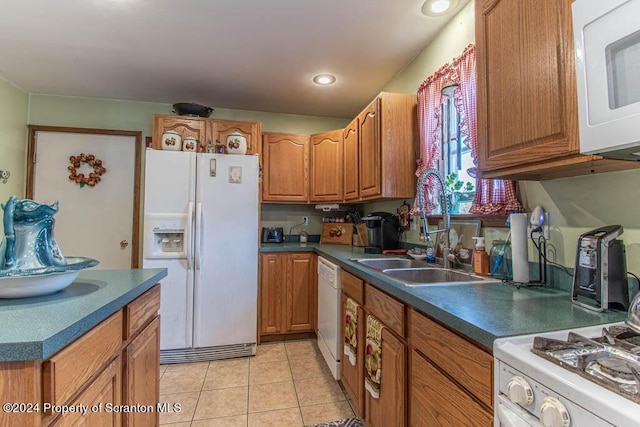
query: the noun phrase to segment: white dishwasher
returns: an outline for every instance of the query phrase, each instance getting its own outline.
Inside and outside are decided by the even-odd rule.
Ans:
[[[340,379],[340,367],[342,334],[340,333],[341,297],[341,282],[340,267],[319,256],[318,259],[318,327],[317,342],[320,350],[335,379]]]

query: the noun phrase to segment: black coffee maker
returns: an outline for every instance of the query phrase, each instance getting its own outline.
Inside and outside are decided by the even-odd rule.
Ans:
[[[625,311],[629,310],[629,301],[625,249],[623,242],[617,239],[624,231],[621,225],[611,225],[592,230],[579,236],[573,283],[572,303],[596,311],[601,311],[609,309],[616,309]]]
[[[393,249],[397,249],[399,237],[399,222],[397,217],[391,213],[383,212],[375,212],[361,219],[366,223],[368,234],[368,240],[369,246],[365,246],[365,253],[374,253],[379,254],[384,250]]]

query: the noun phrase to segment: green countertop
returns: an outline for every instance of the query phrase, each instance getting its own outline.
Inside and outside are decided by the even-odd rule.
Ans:
[[[285,244],[262,244],[260,252],[312,251],[337,264],[345,270],[363,279],[421,312],[434,318],[491,351],[494,340],[504,337],[567,329],[621,321],[626,318],[626,312],[614,311],[599,313],[578,307],[571,303],[570,293],[551,288],[516,288],[507,284],[492,282],[473,282],[468,284],[450,285],[434,285],[415,287],[408,287],[352,260],[356,259],[380,257],[383,255],[365,254],[363,248],[342,245],[285,243]]]
[[[83,271],[70,286],[59,292],[46,296],[28,298],[0,300],[0,361],[45,360],[72,342],[149,289],[167,275],[167,269],[135,269],[133,270],[91,270]]]

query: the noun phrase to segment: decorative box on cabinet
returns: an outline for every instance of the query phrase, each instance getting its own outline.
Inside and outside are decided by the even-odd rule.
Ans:
[[[163,133],[170,130],[179,133],[183,140],[187,137],[193,137],[199,140],[202,148],[205,147],[208,136],[208,131],[210,119],[186,116],[168,115],[164,115],[154,114],[152,126],[153,127],[152,146],[153,149],[162,150],[162,137]]]
[[[415,196],[415,179],[416,161],[419,157],[419,144],[417,120],[417,99],[415,95],[382,92],[357,116],[357,134],[359,155],[358,178],[359,198],[363,200],[382,198],[410,198]]]
[[[307,203],[309,198],[309,135],[302,135],[281,133],[263,132],[263,162],[262,201],[267,202],[296,202]]]
[[[214,119],[210,121],[211,129],[206,144],[215,144],[217,139],[221,144],[225,145],[227,141],[227,137],[231,134],[238,133],[245,137],[247,144],[247,155],[255,154],[260,152],[261,126],[261,122],[247,122],[227,120]]]
[[[302,252],[298,253],[270,253],[261,255],[261,272],[259,300],[260,314],[260,336],[298,333],[314,333],[316,326],[316,301],[317,297],[316,280],[316,259],[314,254],[310,252]]]
[[[310,202],[331,202],[342,201],[343,197],[343,171],[342,167],[343,159],[343,129],[311,135],[310,140]]]
[[[599,156],[579,154],[579,144],[575,66],[571,13],[572,0],[562,0],[543,3],[501,0],[477,0],[475,13],[478,81],[477,93],[479,168],[483,177],[534,180],[539,180],[640,167],[638,162],[604,159]],[[527,26],[522,25],[523,19],[527,20]]]

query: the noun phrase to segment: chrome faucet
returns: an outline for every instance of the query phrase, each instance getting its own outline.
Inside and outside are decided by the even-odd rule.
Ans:
[[[443,251],[443,260],[445,268],[452,268],[452,262],[449,256],[451,250],[450,245],[450,216],[448,198],[442,174],[436,168],[426,168],[419,177],[417,184],[416,195],[418,199],[418,205],[425,235],[427,240],[431,239],[430,234],[441,232],[445,233],[445,241]],[[443,229],[429,231],[427,217],[425,202],[425,185],[429,176],[435,176],[441,188],[441,207],[443,215]]]

